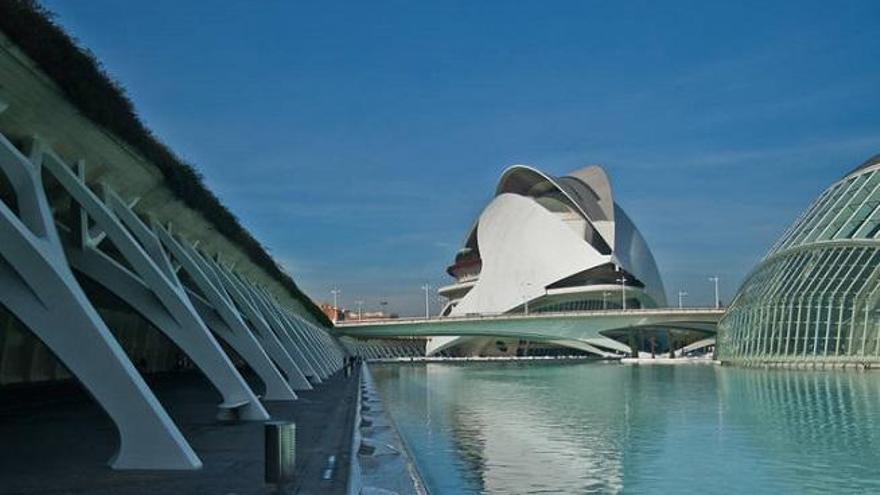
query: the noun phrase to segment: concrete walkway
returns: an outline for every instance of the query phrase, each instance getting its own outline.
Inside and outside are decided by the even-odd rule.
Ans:
[[[198,471],[113,471],[106,465],[116,448],[116,432],[108,417],[77,387],[67,384],[16,391],[0,390],[0,494],[38,493],[139,494],[264,494],[277,492],[264,484],[263,423],[221,424],[214,418],[220,398],[203,377],[195,372],[153,379],[151,386],[202,460],[205,467]],[[325,494],[344,494],[346,488],[358,383],[357,376],[346,378],[343,373],[337,373],[314,390],[299,393],[299,400],[289,403],[265,403],[274,419],[293,420],[297,426],[297,458],[296,481],[281,488],[280,493]],[[329,480],[323,480],[330,455],[338,458]]]

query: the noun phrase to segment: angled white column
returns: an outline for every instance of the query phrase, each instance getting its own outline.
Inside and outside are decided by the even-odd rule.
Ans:
[[[316,347],[325,357],[332,372],[338,370],[342,364],[342,357],[329,337],[325,332],[295,313],[288,313],[289,318],[296,323],[298,327],[312,342]]]
[[[285,375],[286,382],[293,390],[309,390],[311,386],[301,370],[277,336],[258,323],[253,323],[254,318],[250,317],[256,312],[246,298],[234,287],[226,283],[214,264],[197,252],[194,247],[185,242],[179,242],[175,245],[180,248],[201,268],[203,272],[221,292],[226,294],[230,302],[237,306],[236,311],[241,318],[246,321],[245,325],[252,333],[269,356]],[[157,231],[162,228],[157,226]],[[174,236],[170,236],[172,241]],[[251,322],[250,326],[246,322]]]
[[[286,333],[296,344],[297,349],[302,353],[303,357],[307,362],[311,372],[319,376],[321,380],[326,379],[329,375],[315,356],[314,350],[289,323],[283,316],[274,302],[268,299],[262,292],[257,290],[251,285],[239,280],[241,285],[249,294],[254,302],[259,308],[276,331]]]
[[[324,351],[328,356],[334,368],[341,366],[343,356],[336,341],[329,335],[328,331],[315,325],[300,317],[299,320],[302,325],[308,330],[309,330],[315,339],[322,344]]]
[[[318,347],[326,357],[331,373],[335,373],[341,366],[341,358],[335,345],[322,330],[301,319],[299,320],[302,330],[308,333],[313,340],[317,343]]]
[[[264,396],[265,400],[295,400],[297,396],[286,381],[248,327],[223,288],[216,286],[199,264],[164,227],[154,225],[153,231],[157,234],[160,241],[189,276],[207,300],[203,300],[195,294],[188,293],[189,298],[205,322],[239,354],[262,380],[266,388]]]
[[[326,343],[326,347],[334,360],[335,365],[337,370],[341,368],[344,363],[344,353],[338,339],[330,334],[330,330],[321,328],[306,322],[309,327],[313,329],[320,339]]]
[[[250,338],[254,340],[254,346],[259,349],[248,351],[249,357],[242,356],[261,379],[265,386],[265,393],[260,397],[264,400],[277,401],[295,401],[298,397],[292,387],[287,381],[284,375],[268,356],[267,352],[257,343],[254,335],[250,333]],[[234,330],[229,326],[229,322],[217,312],[214,306],[210,304],[199,295],[188,290],[189,296],[194,306],[201,316],[208,327],[223,338],[224,334],[236,339],[242,339],[241,329]],[[223,339],[229,343],[228,338]]]
[[[69,262],[75,269],[106,288],[124,301],[162,332],[174,331],[179,332],[185,331],[160,303],[147,286],[134,274],[102,252],[89,245],[85,245],[77,248],[68,245],[66,251]],[[204,322],[215,334],[236,350],[261,379],[266,386],[265,398],[269,400],[294,400],[296,397],[281,375],[256,342],[252,344],[247,341],[248,334],[233,332],[219,316],[211,305],[194,294],[188,293],[189,298]]]
[[[170,331],[181,332],[185,331],[165,309],[142,280],[86,240],[78,246],[66,246],[68,260],[74,268],[100,284],[125,301],[152,324],[166,333]],[[294,400],[296,396],[258,344],[253,339],[249,332],[234,331],[215,312],[214,307],[194,294],[188,292],[188,297],[205,324],[219,337],[236,350],[261,379],[266,386],[265,398],[272,400]]]
[[[242,295],[247,299],[255,310],[262,318],[265,323],[280,339],[303,372],[313,384],[321,384],[324,377],[320,369],[315,368],[309,357],[308,350],[276,317],[264,301],[251,290],[250,285],[230,270],[223,266],[219,262],[215,262],[219,273],[239,290]]]
[[[241,290],[247,294],[251,301],[259,310],[271,327],[279,334],[285,335],[288,339],[295,352],[302,358],[303,364],[303,368],[308,370],[308,374],[321,383],[327,376],[325,370],[317,363],[313,359],[310,346],[299,337],[300,336],[284,323],[272,304],[260,295],[251,285],[246,283],[230,272],[229,276],[235,279]]]
[[[333,374],[334,370],[332,359],[328,354],[322,343],[316,338],[311,329],[303,325],[302,319],[295,314],[285,313],[285,317],[292,327],[304,340],[320,361],[326,375],[329,376]]]
[[[325,378],[333,374],[334,370],[329,358],[319,344],[305,328],[300,325],[300,321],[295,313],[290,312],[276,303],[275,307],[279,316],[285,323],[291,331],[297,335],[309,351],[315,361],[322,367]]]
[[[326,348],[331,357],[334,368],[334,371],[338,371],[342,367],[344,360],[344,356],[338,344],[333,337],[330,336],[327,331],[317,328],[314,330],[319,337],[321,341],[325,342]]]
[[[158,328],[188,355],[223,397],[224,402],[219,406],[224,409],[235,409],[242,419],[264,420],[270,418],[267,412],[199,317],[186,295],[182,286],[176,278],[154,235],[143,226],[127,206],[105,188],[112,211],[88,188],[55,153],[37,143],[38,156],[46,170],[52,174],[72,198],[105,233],[122,256],[161,303],[161,307],[178,323],[177,327]]]
[[[316,360],[319,360],[324,369],[327,376],[331,375],[335,372],[335,368],[333,361],[324,348],[311,333],[309,329],[302,326],[298,319],[294,318],[287,312],[280,310],[284,319],[293,331],[295,331],[307,344]]]
[[[284,327],[293,340],[297,341],[299,348],[302,349],[304,356],[309,359],[312,369],[316,371],[322,379],[326,379],[331,373],[323,358],[315,347],[291,320],[285,310],[281,308],[268,292],[249,284],[247,285],[253,298],[262,300],[264,306],[274,314],[276,318]]]
[[[268,323],[260,312],[237,284],[220,265],[202,256],[203,261],[213,269],[215,274],[222,282],[224,287],[237,305],[250,324],[250,326],[262,341],[272,346],[275,355],[279,355],[278,348],[284,351],[285,358],[282,362],[276,361],[286,373],[288,381],[294,390],[311,390],[312,386],[303,370],[303,358],[294,347],[285,334],[275,334]]]
[[[117,469],[196,469],[202,466],[200,460],[147,386],[84,293],[68,267],[42,184],[40,166],[21,155],[7,139],[0,134],[0,170],[8,179],[16,193],[17,213],[0,200],[0,302],[43,342],[91,394],[112,419],[120,435],[119,448],[110,465]]]
[[[337,366],[341,367],[343,365],[345,356],[344,350],[341,345],[338,338],[331,333],[331,329],[318,329],[322,334],[324,339],[328,341],[331,350],[336,359]]]

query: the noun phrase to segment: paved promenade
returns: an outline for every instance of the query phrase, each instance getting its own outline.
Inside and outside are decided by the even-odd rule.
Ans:
[[[204,467],[198,471],[112,471],[106,464],[116,448],[117,440],[113,425],[98,407],[79,389],[66,385],[24,392],[4,391],[0,399],[0,494],[50,493],[127,494],[258,494],[277,493],[263,483],[263,427],[261,423],[222,424],[215,420],[217,395],[200,374],[186,374],[153,379],[152,387],[203,461]],[[274,419],[294,420],[297,425],[297,481],[280,488],[280,493],[323,494],[345,494],[350,461],[351,437],[358,383],[356,376],[345,378],[343,373],[338,373],[313,391],[299,393],[300,399],[291,403],[270,402],[266,404]],[[336,455],[336,468],[329,480],[322,479],[330,455]]]

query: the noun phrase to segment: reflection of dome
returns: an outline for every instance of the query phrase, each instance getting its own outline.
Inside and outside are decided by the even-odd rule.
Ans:
[[[608,178],[601,166],[589,166],[559,179],[527,166],[517,165],[507,169],[499,180],[495,196],[470,229],[448,272],[457,282],[439,290],[449,301],[443,312],[443,316],[513,312],[537,312],[613,309],[623,306],[620,277],[626,278],[626,308],[665,306],[665,293],[653,258],[643,238],[623,210],[614,203]],[[472,348],[468,352],[487,353],[486,343],[497,343],[492,353],[517,353],[521,346],[491,339],[467,339]],[[466,343],[462,338],[433,339],[428,353]],[[620,349],[619,345],[601,338],[607,348]]]
[[[766,257],[748,277],[740,289],[724,319],[719,324],[719,357],[723,360],[745,362],[795,362],[880,363],[880,319],[877,314],[880,295],[880,191],[880,154],[857,168],[823,192],[784,234]]]

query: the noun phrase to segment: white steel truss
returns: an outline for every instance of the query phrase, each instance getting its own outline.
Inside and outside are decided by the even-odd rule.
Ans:
[[[115,423],[120,435],[120,447],[110,464],[117,469],[197,469],[202,463],[144,381],[74,276],[74,270],[107,290],[170,339],[193,361],[223,397],[221,412],[243,419],[268,420],[269,414],[216,339],[222,339],[255,372],[265,387],[265,400],[296,400],[295,390],[311,389],[307,373],[315,384],[341,369],[344,353],[335,337],[284,307],[264,289],[258,288],[229,268],[195,250],[195,246],[171,233],[170,227],[145,223],[128,202],[104,185],[99,198],[85,182],[84,163],[78,162],[72,168],[45,144],[34,138],[29,155],[25,156],[0,133],[0,184],[8,182],[13,198],[0,201],[0,303],[43,342],[94,397]],[[68,200],[65,217],[55,219],[43,182],[44,171]],[[178,274],[185,273],[188,286]]]

